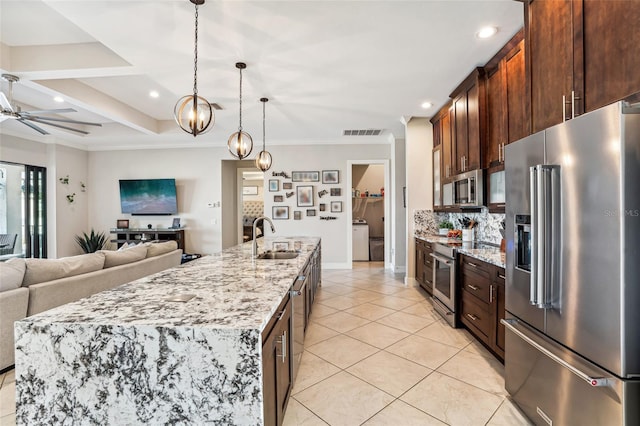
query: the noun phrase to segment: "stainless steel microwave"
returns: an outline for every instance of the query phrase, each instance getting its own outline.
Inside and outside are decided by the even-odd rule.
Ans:
[[[456,206],[483,206],[483,169],[477,169],[453,177],[453,201]]]

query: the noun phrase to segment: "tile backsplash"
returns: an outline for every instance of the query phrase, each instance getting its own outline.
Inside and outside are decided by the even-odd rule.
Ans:
[[[478,223],[475,228],[475,240],[495,244],[500,244],[502,237],[500,233],[501,223],[505,218],[504,214],[489,213],[487,209],[483,207],[480,213],[435,213],[430,210],[414,210],[414,227],[416,235],[438,235],[438,224],[445,219],[453,223],[454,229],[462,229],[462,218],[467,217],[474,220]]]

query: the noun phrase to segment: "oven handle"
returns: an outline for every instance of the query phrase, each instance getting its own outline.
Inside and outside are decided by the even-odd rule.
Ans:
[[[432,253],[430,253],[430,256],[446,265],[451,266],[452,259],[450,259],[436,255]]]

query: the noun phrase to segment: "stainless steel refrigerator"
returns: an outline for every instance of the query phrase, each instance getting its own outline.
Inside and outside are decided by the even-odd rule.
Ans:
[[[506,146],[505,150],[506,190],[506,311],[505,387],[519,407],[538,425],[640,425],[640,108],[618,102],[553,127]]]

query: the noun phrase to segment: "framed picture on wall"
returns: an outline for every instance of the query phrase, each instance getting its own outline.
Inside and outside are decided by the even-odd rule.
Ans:
[[[284,197],[281,195],[274,195],[274,202],[282,202],[284,201]]]
[[[319,182],[319,171],[292,171],[292,182]]]
[[[283,182],[282,186],[283,190],[289,190],[293,189],[293,187],[292,182]]]
[[[258,195],[258,187],[256,186],[244,186],[243,189],[243,195]]]
[[[273,206],[272,209],[272,216],[274,220],[288,220],[289,218],[289,207],[287,206]]]
[[[331,188],[330,191],[330,195],[333,196],[341,196],[341,188]]]
[[[339,171],[337,170],[323,170],[322,173],[322,183],[325,184],[335,184],[339,183]]]
[[[321,212],[326,211],[326,204],[322,203],[320,204],[319,205],[319,209]]]
[[[300,211],[294,211],[294,220],[301,220],[302,218],[302,212]]]
[[[340,201],[332,201],[331,204],[331,212],[342,212],[342,202]]]
[[[275,192],[279,191],[279,180],[275,179],[270,179],[269,182],[269,191],[271,192]]]
[[[316,216],[316,210],[314,209],[307,209],[306,211],[306,215],[309,217],[314,216]]]
[[[118,220],[117,221],[117,226],[115,226],[119,229],[128,229],[129,227],[129,220],[125,219],[120,219]]]
[[[297,207],[310,207],[314,206],[313,191],[313,186],[296,186],[297,200]]]

